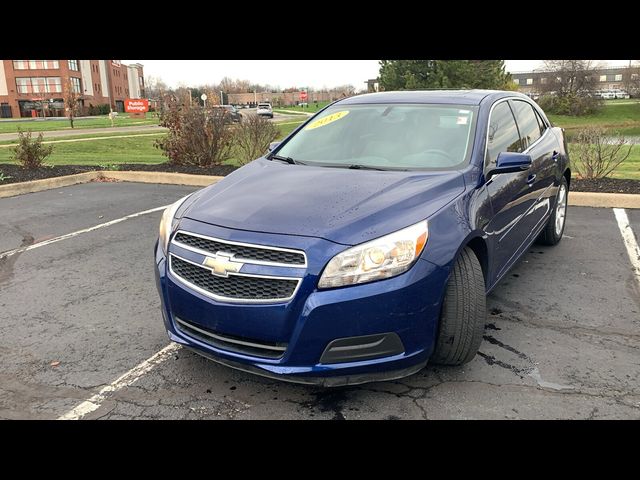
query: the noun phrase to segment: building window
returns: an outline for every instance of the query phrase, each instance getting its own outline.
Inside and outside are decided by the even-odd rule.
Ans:
[[[607,76],[605,75],[600,75],[599,80],[601,82],[606,82],[607,80]]]
[[[70,77],[71,79],[72,87],[74,92],[77,93],[82,93],[80,79],[76,77]]]
[[[547,84],[548,79],[545,77],[541,77],[540,79],[540,83],[543,84]]]
[[[513,82],[517,85],[521,84],[520,83],[520,80],[518,78],[514,78],[516,79],[513,79]]]
[[[532,85],[533,83],[533,78],[527,78],[526,81],[526,85]]]
[[[16,85],[18,92],[22,94],[39,93],[60,93],[62,90],[60,77],[16,77]]]
[[[615,81],[622,81],[622,74],[616,74],[615,77]]]
[[[37,69],[59,69],[59,60],[14,60],[13,63],[14,69],[18,70]]]
[[[129,90],[127,89],[125,89],[125,94],[128,98],[129,94]]]
[[[68,65],[70,70],[75,71],[79,71],[78,62],[77,60],[68,60]]]

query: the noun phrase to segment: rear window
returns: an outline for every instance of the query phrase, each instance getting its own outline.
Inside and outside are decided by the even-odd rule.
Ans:
[[[401,104],[369,104],[365,105],[336,105],[325,110],[299,131],[277,151],[277,155],[289,157],[311,165],[342,166],[358,165],[383,169],[443,169],[456,168],[468,161],[472,144],[477,107],[449,105]]]

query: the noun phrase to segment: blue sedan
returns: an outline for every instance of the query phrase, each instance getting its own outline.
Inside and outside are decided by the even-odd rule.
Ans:
[[[486,318],[486,296],[535,241],[552,246],[563,236],[571,172],[563,130],[553,126],[541,109],[525,95],[499,90],[386,92],[356,96],[335,102],[308,120],[266,154],[214,184],[176,202],[163,213],[155,254],[157,286],[160,294],[165,327],[171,340],[224,365],[282,380],[331,386],[398,378],[417,372],[429,362],[458,366],[474,358],[481,342]]]

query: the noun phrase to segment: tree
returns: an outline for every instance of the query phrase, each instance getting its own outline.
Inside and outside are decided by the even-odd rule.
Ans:
[[[636,62],[630,65],[628,69],[626,69],[623,75],[623,79],[625,91],[636,98],[640,93],[640,62]]]
[[[599,67],[596,63],[590,60],[549,60],[544,62],[546,73],[538,85],[538,89],[542,96],[538,101],[539,105],[548,113],[577,116],[595,113],[602,107],[602,100],[591,95],[596,86],[598,80],[597,71]],[[543,78],[546,79],[543,84]]]
[[[81,92],[76,90],[76,88],[72,81],[73,77],[69,77],[64,84],[63,93],[65,106],[69,119],[72,130],[74,127],[74,119],[77,114],[79,105],[81,104]]]
[[[240,163],[244,165],[266,153],[270,143],[278,137],[279,131],[275,124],[263,117],[256,115],[247,115],[244,119],[236,128],[235,137],[235,144]]]
[[[503,60],[380,60],[380,87],[385,90],[403,90],[435,88],[463,88],[503,89],[508,86],[511,80],[510,74],[506,73]]]
[[[590,60],[548,60],[544,62],[544,69],[550,74],[547,78],[546,84],[540,83],[539,89],[541,93],[554,92],[558,97],[573,96],[581,96],[585,95],[594,89],[598,80],[596,71],[599,67],[596,63]]]
[[[165,92],[169,90],[169,89],[165,82],[161,78],[157,77],[150,76],[145,79],[145,91],[147,98],[157,100],[161,98]]]

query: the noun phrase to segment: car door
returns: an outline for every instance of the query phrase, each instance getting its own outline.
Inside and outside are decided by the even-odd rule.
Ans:
[[[486,183],[487,190],[490,198],[493,216],[485,228],[492,253],[492,279],[497,278],[509,263],[509,261],[528,236],[528,231],[519,225],[526,212],[533,206],[535,199],[529,195],[529,186],[527,182],[529,171],[493,175]],[[484,171],[486,179],[486,173],[496,166],[498,154],[502,152],[520,152],[524,150],[514,115],[508,101],[500,100],[494,105],[490,114],[488,126]]]
[[[558,160],[559,150],[557,139],[546,126],[543,120],[537,113],[533,105],[527,101],[514,99],[509,101],[515,116],[524,152],[530,154],[532,161],[532,165],[528,172],[526,182],[528,187],[527,195],[534,200],[522,219],[519,228],[527,229],[531,235],[542,222],[546,221],[550,213],[554,192],[555,164]]]

